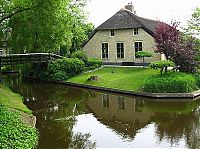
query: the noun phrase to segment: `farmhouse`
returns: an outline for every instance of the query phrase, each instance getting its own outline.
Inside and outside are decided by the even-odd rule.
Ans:
[[[145,62],[149,63],[153,61],[162,59],[162,55],[154,52],[156,48],[153,36],[155,32],[155,28],[157,24],[157,21],[152,20],[139,17],[134,10],[134,6],[132,4],[128,4],[107,20],[95,29],[92,33],[88,41],[84,42],[83,49],[89,57],[100,58],[106,64],[122,64],[126,65],[133,64],[138,64],[142,62],[142,58],[137,58],[135,54],[138,51],[148,51],[153,53],[153,57],[146,58]]]

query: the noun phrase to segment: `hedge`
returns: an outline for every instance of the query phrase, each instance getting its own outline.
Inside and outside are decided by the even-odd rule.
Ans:
[[[65,80],[75,75],[80,73],[84,70],[84,66],[85,66],[84,62],[77,58],[61,58],[63,59],[58,59],[48,64],[48,69],[47,67],[48,75],[46,76],[50,77],[47,79],[52,80]]]
[[[177,72],[170,72],[172,73],[168,73],[161,75],[156,75],[151,78],[144,83],[144,89],[143,87],[144,92],[157,93],[186,93],[191,92],[197,88],[196,83],[196,79],[190,74],[183,73]]]
[[[94,58],[88,58],[85,65],[86,67],[97,68],[102,66],[102,61],[100,59]]]
[[[87,56],[85,52],[81,50],[77,50],[79,51],[76,51],[71,54],[71,58],[77,58],[85,62],[87,60]]]

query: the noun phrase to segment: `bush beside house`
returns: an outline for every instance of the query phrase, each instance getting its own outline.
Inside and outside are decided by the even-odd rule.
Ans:
[[[99,59],[93,58],[87,58],[84,52],[82,51],[76,51],[71,54],[70,58],[63,57],[63,58],[52,61],[49,63],[48,64],[47,68],[41,70],[37,68],[35,69],[31,75],[32,76],[40,79],[47,80],[64,81],[70,78],[71,77],[81,73],[88,70],[92,70],[96,68],[101,67],[102,63],[103,62]]]
[[[155,93],[186,93],[194,91],[196,88],[197,90],[197,85],[195,77],[191,74],[182,73],[178,72],[172,72],[170,73],[166,73],[161,75],[156,75],[147,80],[144,84],[144,92]]]

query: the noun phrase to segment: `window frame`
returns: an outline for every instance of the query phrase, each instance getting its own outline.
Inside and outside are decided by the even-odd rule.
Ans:
[[[136,56],[136,52],[141,51],[143,51],[143,41],[134,41],[134,46],[135,58],[139,58],[137,57]],[[141,49],[140,49],[136,51],[136,43],[141,43],[142,47],[141,45]],[[139,48],[140,48],[140,47],[139,47]]]
[[[116,58],[119,59],[125,59],[125,49],[124,42],[116,42]],[[118,44],[121,44],[124,45],[119,47],[120,52],[118,52]],[[118,54],[120,54],[119,58],[118,55]],[[121,51],[123,48],[123,52]],[[122,56],[123,54],[123,58]]]
[[[109,59],[109,43],[107,42],[102,42],[101,45],[101,59]],[[103,44],[107,44],[107,53],[103,52]],[[105,56],[106,57],[103,57],[103,53]],[[106,56],[107,54],[107,58]]]
[[[112,29],[110,31],[110,37],[114,37],[115,35],[115,31],[116,30]]]
[[[133,31],[133,35],[135,36],[139,34],[139,29],[138,28],[134,28]]]

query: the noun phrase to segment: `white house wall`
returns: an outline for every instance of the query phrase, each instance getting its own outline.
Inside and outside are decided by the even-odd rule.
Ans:
[[[101,30],[97,31],[95,35],[91,38],[83,48],[83,49],[89,57],[99,58],[103,60],[105,62],[114,62],[118,63],[125,62],[142,62],[142,58],[135,58],[135,53],[134,42],[139,41],[143,42],[143,51],[148,51],[154,53],[152,58],[145,58],[145,62],[150,62],[154,61],[159,60],[161,59],[161,55],[154,52],[155,48],[156,48],[155,45],[154,38],[141,28],[139,28],[138,33],[139,31],[138,35],[133,35],[133,29],[127,29],[115,30],[115,36],[111,37],[110,34],[110,30]],[[116,43],[123,42],[124,44],[124,49],[125,57],[122,59],[117,59],[117,56]],[[101,54],[102,43],[108,43],[109,51],[109,58],[107,59],[102,59]]]

